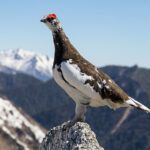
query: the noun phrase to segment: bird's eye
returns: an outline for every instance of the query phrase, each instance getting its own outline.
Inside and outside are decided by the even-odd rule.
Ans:
[[[53,18],[47,18],[48,19],[46,20],[50,22],[55,19]]]

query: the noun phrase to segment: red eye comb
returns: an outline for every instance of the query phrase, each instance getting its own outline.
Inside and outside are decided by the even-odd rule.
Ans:
[[[56,15],[54,14],[50,14],[49,13],[48,18],[56,18]]]

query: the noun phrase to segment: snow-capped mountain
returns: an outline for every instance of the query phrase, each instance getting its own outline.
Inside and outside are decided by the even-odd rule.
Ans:
[[[42,140],[45,134],[45,130],[42,128],[32,119],[21,110],[17,109],[10,101],[5,98],[0,97],[0,149],[10,150],[18,150],[16,149],[23,150],[35,150],[38,148],[39,144]]]
[[[34,76],[35,77],[41,80],[46,81],[52,77],[52,69],[53,59],[52,59],[47,56],[37,53],[36,53],[32,51],[27,51],[22,49],[19,49],[15,50],[8,50],[0,51],[0,70],[1,72],[10,73],[17,73],[19,72]]]

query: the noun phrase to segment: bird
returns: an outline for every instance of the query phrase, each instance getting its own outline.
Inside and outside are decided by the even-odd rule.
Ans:
[[[106,74],[83,57],[73,45],[69,39],[66,35],[60,22],[55,14],[48,14],[43,17],[40,21],[44,23],[51,31],[52,33],[55,50],[54,59],[52,70],[54,79],[59,86],[73,99],[76,104],[75,112],[75,116],[70,124],[74,125],[73,124],[79,121],[84,122],[85,120],[85,115],[87,106],[95,107],[106,106],[115,110],[116,109],[122,107],[136,108],[148,113],[150,112],[150,109],[130,96],[125,92]]]

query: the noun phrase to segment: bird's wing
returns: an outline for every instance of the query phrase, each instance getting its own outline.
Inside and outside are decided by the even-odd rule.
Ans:
[[[93,76],[88,75],[85,73],[81,72],[81,70],[77,64],[73,64],[68,61],[66,63],[65,61],[61,63],[61,69],[63,76],[68,83],[73,87],[77,89],[81,92],[87,96],[91,98],[97,99],[100,98],[99,92],[98,94],[96,91],[94,91],[93,87],[89,84],[87,83],[86,85],[86,81],[92,81],[94,80]]]
[[[117,85],[115,83],[111,78],[106,75],[100,70],[92,66],[89,68],[84,69],[88,72],[83,72],[83,71],[82,67],[74,63],[72,63],[69,61],[63,61],[61,64],[61,69],[63,76],[68,83],[75,88],[79,90],[79,91],[83,93],[87,96],[93,99],[98,99],[102,97],[104,99],[109,99],[116,103],[123,103],[125,99],[128,99],[128,95]]]

